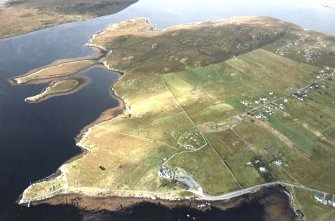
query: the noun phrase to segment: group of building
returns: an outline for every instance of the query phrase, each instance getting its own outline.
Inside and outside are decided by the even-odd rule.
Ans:
[[[316,201],[325,205],[327,205],[335,207],[335,195],[329,194],[328,194],[329,196],[327,197],[327,194],[320,193],[315,195],[315,199]]]
[[[162,166],[162,168],[161,166],[158,172],[159,177],[160,177],[167,180],[173,180],[175,175],[174,171],[171,169],[167,167]]]

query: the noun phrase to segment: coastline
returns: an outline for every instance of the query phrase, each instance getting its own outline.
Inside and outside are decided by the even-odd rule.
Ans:
[[[119,96],[117,94],[114,89],[114,84],[122,78],[123,74],[122,72],[113,71],[116,73],[120,76],[117,80],[112,86],[111,88],[110,95],[112,97],[118,101],[118,106],[108,109],[101,113],[99,117],[91,123],[81,129],[77,136],[74,138],[77,146],[86,151],[87,151],[87,149],[80,146],[80,142],[83,138],[83,137],[87,136],[87,133],[89,133],[89,129],[92,128],[97,125],[106,121],[111,120],[116,117],[124,111],[126,106],[124,100]],[[69,162],[73,161],[72,159],[68,161],[65,162]],[[105,65],[104,67],[107,69]],[[108,70],[112,71],[109,69],[108,69]]]
[[[126,104],[127,102],[120,96],[119,96],[115,90],[115,85],[126,75],[122,71],[112,67],[107,62],[107,55],[111,54],[113,50],[109,51],[104,47],[93,43],[95,37],[117,27],[110,25],[103,31],[93,34],[86,45],[100,51],[100,57],[91,60],[97,61],[94,64],[84,69],[90,68],[98,63],[102,63],[107,70],[118,73],[120,76],[117,80],[111,87],[111,96],[113,96],[119,101],[119,105],[104,112],[94,121],[83,128],[75,138],[76,146],[81,149],[82,153],[73,157],[61,165],[56,172],[42,180],[48,180],[57,177],[65,176],[63,175],[62,168],[65,164],[87,156],[90,152],[89,148],[86,147],[83,142],[90,134],[93,128],[106,121],[111,121],[125,110]],[[107,194],[106,198],[122,198],[120,199],[128,198],[138,202],[159,202],[161,203],[166,201],[171,202],[177,202],[185,200],[188,201],[188,197],[184,197],[183,199],[174,198],[168,199],[163,199],[149,193],[143,197],[142,193],[138,197],[136,193],[124,197],[121,192],[118,196],[117,191],[113,195],[109,196]],[[54,199],[68,194],[71,195],[95,198],[95,196],[90,196],[84,193],[82,194],[80,190],[77,193],[69,191],[66,189],[61,188],[59,193],[53,193],[43,197],[46,199],[38,200],[30,199],[28,205],[32,204],[34,205],[44,201],[50,203]],[[148,30],[152,30],[157,33],[171,29],[175,29],[175,27],[160,30],[151,24],[149,20],[145,18],[141,18],[149,26]],[[229,199],[219,200],[225,202],[235,198],[239,198],[251,194],[261,192],[262,188],[260,188],[255,191],[244,193],[234,197],[229,197]],[[177,27],[191,27],[197,24],[204,24],[207,22],[195,22],[197,23],[177,25]],[[28,199],[23,199],[24,194],[29,188],[23,192],[18,201],[19,204],[24,204]],[[66,60],[63,64],[68,62],[86,60],[82,58],[77,59],[72,59]],[[39,70],[56,65],[61,61],[57,61]],[[37,70],[33,70],[23,76],[28,75]],[[202,200],[198,198],[197,201],[202,202]],[[39,181],[34,183],[41,182]]]
[[[111,96],[112,96],[118,100],[118,106],[109,109],[103,112],[96,120],[84,127],[74,139],[76,143],[76,147],[80,148],[81,152],[81,153],[73,157],[66,161],[52,174],[40,180],[35,181],[34,183],[40,183],[38,182],[48,181],[58,177],[64,176],[62,170],[62,165],[76,160],[85,156],[91,152],[83,145],[82,146],[81,140],[85,139],[85,137],[87,137],[90,132],[91,128],[92,128],[108,120],[110,120],[122,113],[125,108],[125,105],[122,99],[116,95],[112,86],[112,91]],[[25,193],[29,188],[27,188],[18,198],[16,202],[17,204],[21,205],[30,206],[30,204],[35,205],[34,203],[37,202],[52,199],[56,197],[69,194],[75,195],[79,195],[81,194],[75,193],[59,193],[53,196],[51,195],[46,198],[47,199],[33,201],[29,201],[29,203],[24,202],[23,197]],[[121,73],[117,73],[121,75],[123,74]]]
[[[78,134],[74,139],[76,143],[76,146],[80,148],[81,153],[71,158],[63,163],[55,172],[48,176],[40,180],[35,181],[35,183],[51,180],[57,177],[63,176],[62,167],[65,163],[71,162],[83,157],[88,154],[89,154],[89,150],[82,145],[81,146],[81,142],[89,133],[91,128],[95,127],[99,124],[112,119],[122,113],[125,108],[124,100],[116,94],[114,90],[114,84],[121,78],[119,77],[115,83],[111,86],[110,96],[114,97],[118,102],[118,106],[105,110],[97,119],[80,130]],[[105,58],[107,51],[102,48],[95,45],[90,44],[86,44],[86,46],[90,47],[96,52],[92,55],[88,55],[84,57],[78,58],[63,59],[57,60],[48,65],[44,66],[44,67],[32,70],[27,73],[23,75],[19,75],[8,79],[9,82],[14,86],[19,84],[14,78],[25,76],[35,72],[39,70],[57,65],[75,61],[89,60],[93,60],[96,62],[84,69],[70,75],[67,75],[63,77],[57,78],[58,80],[65,79],[70,76],[75,75],[79,72],[90,68],[96,65],[103,65],[108,71],[113,71],[102,62],[101,59]],[[17,199],[16,203],[20,205],[27,205],[27,203],[22,202],[24,194],[29,188],[27,188]],[[77,91],[87,84],[88,80],[73,91],[69,93],[73,93]],[[34,83],[28,82],[24,84],[38,84],[43,82],[37,81],[32,82]],[[124,73],[120,72],[114,71],[117,74],[122,77]],[[50,81],[55,78],[47,78],[42,81]],[[36,103],[43,100],[38,100],[40,101],[30,103]],[[58,95],[52,95],[55,96],[59,96],[63,94]],[[49,98],[50,97],[44,98],[44,100]],[[55,196],[51,196],[52,199]],[[30,206],[30,201],[28,204]],[[91,38],[95,36],[93,35]]]
[[[294,211],[297,218],[297,220],[305,220],[303,219],[304,215],[302,211],[296,207],[295,202],[294,195],[294,191],[290,192],[287,187],[284,191],[287,195],[289,199],[289,203],[293,211]]]
[[[48,195],[38,196],[41,200],[31,201],[32,205],[44,204],[45,203],[51,205],[68,204],[73,205],[86,210],[102,210],[117,211],[126,207],[128,208],[139,204],[148,203],[165,206],[169,208],[174,208],[180,206],[185,206],[192,204],[192,202],[201,203],[206,203],[207,198],[194,198],[180,197],[183,199],[173,198],[160,198],[155,192],[149,192],[143,195],[139,194],[135,191],[129,191],[130,194],[111,190],[112,191],[104,191],[102,188],[100,191],[94,192],[85,191],[85,188],[80,189],[70,188],[65,187],[58,190],[61,192],[53,192]],[[98,50],[105,52],[105,56],[101,56],[99,61],[93,65],[103,64],[106,69],[117,73],[121,76],[112,85],[110,91],[110,95],[114,97],[118,100],[118,105],[115,107],[105,111],[94,121],[83,128],[75,138],[76,144],[83,152],[64,163],[71,162],[79,158],[84,157],[90,153],[89,148],[85,146],[83,141],[89,136],[93,128],[107,121],[111,121],[125,110],[127,106],[127,101],[115,91],[115,85],[119,83],[125,75],[121,70],[118,70],[109,65],[105,59],[107,54],[113,53],[112,51],[106,52],[108,51],[98,47]],[[278,184],[271,184],[271,186],[254,189],[252,192],[244,193],[234,196],[211,201],[209,198],[209,200],[213,206],[217,202],[232,203],[247,198],[251,195],[256,195],[262,193],[263,189],[272,188]],[[295,206],[294,197],[294,191],[289,191],[287,186],[284,185],[286,188],[285,192],[289,198],[289,203],[296,216],[303,216]],[[58,176],[63,176],[62,170],[63,166],[61,166],[58,171],[53,175]],[[97,46],[93,44],[86,44],[91,47],[97,48]],[[20,204],[27,204],[28,200],[27,199]],[[241,204],[233,204],[237,206]],[[90,38],[93,39],[95,35]],[[53,178],[49,176],[48,178]],[[28,204],[30,205],[30,200]]]
[[[117,94],[115,90],[115,86],[114,85],[119,81],[120,81],[125,74],[119,70],[116,70],[110,67],[104,59],[110,54],[112,53],[112,50],[108,52],[109,51],[105,48],[96,44],[91,43],[96,35],[105,31],[109,28],[107,27],[104,31],[93,34],[89,39],[88,43],[85,45],[94,49],[95,49],[101,53],[101,56],[97,59],[99,63],[100,63],[109,71],[111,71],[116,73],[120,76],[118,78],[112,86],[111,84],[110,92],[110,96],[114,98],[118,101],[118,106],[109,109],[100,114],[100,116],[94,121],[83,128],[81,130],[78,135],[74,138],[77,146],[86,151],[87,151],[87,149],[83,147],[78,145],[83,138],[85,135],[86,137],[89,130],[89,129],[99,124],[108,120],[111,120],[116,117],[120,114],[125,110],[125,102],[122,97]],[[66,162],[71,162],[73,158]]]
[[[172,208],[185,207],[196,209],[202,211],[210,210],[213,207],[217,208],[221,210],[225,210],[237,207],[244,203],[248,203],[253,199],[260,196],[265,190],[269,189],[278,188],[288,196],[289,200],[289,205],[297,217],[298,213],[294,205],[294,201],[289,191],[281,185],[274,185],[274,186],[258,188],[258,190],[227,199],[211,201],[208,201],[194,197],[188,198],[165,199],[156,197],[142,196],[120,196],[116,195],[106,196],[92,196],[81,193],[68,192],[60,193],[42,200],[38,200],[27,203],[21,203],[23,193],[18,200],[17,203],[21,205],[38,205],[42,204],[55,205],[65,204],[66,205],[72,205],[84,210],[91,211],[105,210],[110,211],[119,211],[126,208],[131,208],[135,206],[147,203],[151,204],[160,205],[172,209]],[[89,154],[90,152],[88,148],[86,148],[82,141],[90,134],[92,128],[106,121],[112,120],[123,112],[126,106],[126,102],[114,89],[116,83],[120,81],[125,74],[123,72],[116,70],[108,65],[107,62],[101,62],[107,70],[118,73],[120,76],[117,80],[111,87],[110,95],[118,100],[118,106],[105,111],[94,121],[83,128],[75,138],[76,146],[81,149],[81,153],[73,157],[64,163],[72,162]],[[55,178],[63,175],[61,166],[55,173],[42,180],[35,182],[35,183]],[[91,47],[97,47],[94,45],[88,45]]]
[[[43,181],[47,181],[57,177],[63,176],[62,169],[62,165],[76,160],[83,157],[88,154],[89,154],[89,150],[82,145],[81,142],[89,133],[91,128],[95,127],[99,124],[112,119],[122,113],[125,108],[125,104],[122,98],[116,94],[114,89],[114,85],[124,74],[121,72],[110,69],[105,62],[100,61],[105,58],[107,54],[107,50],[94,44],[88,43],[84,45],[91,48],[95,53],[92,55],[88,55],[80,58],[60,59],[40,68],[34,69],[23,75],[19,75],[8,79],[8,80],[13,86],[21,84],[14,79],[25,76],[35,72],[43,69],[61,64],[65,64],[71,62],[86,60],[91,60],[95,61],[92,65],[82,70],[76,72],[72,74],[61,77],[56,78],[56,79],[60,80],[68,78],[70,76],[75,75],[79,72],[90,68],[96,65],[103,65],[107,70],[116,72],[120,76],[117,80],[111,87],[110,96],[114,97],[118,102],[118,106],[105,110],[97,119],[80,130],[78,134],[74,139],[76,143],[76,146],[80,148],[81,153],[73,157],[66,161],[52,174],[40,180],[35,181],[34,183],[38,183]],[[51,81],[55,78],[46,78],[44,79],[31,82],[23,83],[26,84],[37,84],[42,83],[45,81]],[[20,205],[25,205],[22,202],[24,194],[29,188],[28,188],[17,199],[16,203]],[[81,84],[73,91],[66,93],[67,94],[76,92],[88,83],[89,83],[87,79],[83,84]],[[60,96],[64,94],[51,95],[53,96],[46,97],[40,100],[28,103],[36,103],[54,96]],[[90,37],[89,43],[93,39],[96,34],[95,34]],[[51,82],[47,88],[53,83]],[[46,90],[45,88],[41,93]]]
[[[184,208],[188,210],[193,209],[202,212],[206,212],[216,208],[223,212],[253,203],[259,203],[264,209],[264,213],[269,217],[284,217],[284,220],[293,220],[297,217],[296,212],[289,202],[290,202],[289,198],[286,194],[286,190],[281,186],[276,186],[272,187],[263,188],[256,192],[247,194],[227,200],[210,201],[210,202],[191,198],[191,199],[174,200],[154,199],[135,197],[120,197],[116,196],[106,197],[93,197],[82,194],[62,194],[49,199],[39,201],[35,201],[30,204],[35,205],[39,205],[43,204],[54,205],[58,205],[62,204],[74,206],[84,211],[93,212],[99,211],[120,212],[130,211],[135,207],[148,204],[160,206],[170,209]]]

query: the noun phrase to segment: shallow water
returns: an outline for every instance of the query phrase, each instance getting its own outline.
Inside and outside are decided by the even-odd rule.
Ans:
[[[100,67],[95,67],[82,73],[92,78],[92,82],[77,93],[67,96],[56,97],[37,104],[28,104],[24,102],[24,98],[35,94],[42,90],[43,85],[17,86],[11,86],[6,79],[50,63],[54,60],[89,55],[93,53],[91,49],[83,46],[92,34],[105,28],[108,24],[131,18],[146,17],[161,28],[167,27],[175,24],[195,22],[204,20],[229,18],[235,16],[248,16],[252,15],[271,16],[295,23],[306,28],[335,34],[335,10],[323,7],[317,2],[297,0],[272,2],[265,0],[248,1],[244,0],[231,1],[225,0],[216,1],[206,0],[193,1],[189,0],[178,1],[174,0],[139,0],[141,1],[116,14],[82,22],[67,24],[7,39],[0,40],[0,165],[0,220],[82,220],[82,213],[75,208],[67,206],[59,207],[42,206],[27,208],[15,205],[16,199],[30,183],[50,175],[64,162],[80,152],[75,145],[74,138],[84,126],[95,120],[101,112],[117,104],[115,100],[109,96],[110,84],[116,79],[116,75]]]

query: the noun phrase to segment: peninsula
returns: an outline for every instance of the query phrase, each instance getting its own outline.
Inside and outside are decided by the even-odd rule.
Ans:
[[[105,57],[99,60],[107,69],[117,71],[123,74],[112,89],[121,100],[122,111],[117,116],[107,117],[92,124],[79,136],[77,145],[84,149],[84,154],[62,165],[56,175],[31,185],[24,191],[18,202],[27,205],[43,203],[60,204],[68,203],[88,209],[104,209],[115,210],[140,202],[164,202],[171,205],[191,199],[198,203],[197,207],[259,191],[264,187],[279,185],[285,187],[290,194],[292,205],[303,220],[331,220],[335,215],[335,177],[333,173],[335,154],[335,101],[335,37],[303,29],[293,24],[267,17],[239,17],[226,20],[212,21],[176,26],[160,30],[144,18],[129,20],[110,25],[105,31],[93,35],[89,43],[106,51]],[[64,77],[92,64],[83,61],[77,65],[57,66],[58,72],[53,72],[52,77]],[[43,72],[33,72],[23,77],[16,78],[16,83],[45,78],[37,76]],[[73,198],[89,198],[107,203],[86,206]],[[47,76],[49,69],[44,69]]]

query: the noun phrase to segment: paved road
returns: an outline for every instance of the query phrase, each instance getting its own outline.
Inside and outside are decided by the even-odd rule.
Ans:
[[[303,186],[303,185],[287,183],[278,181],[274,182],[266,183],[263,184],[257,185],[251,187],[236,191],[220,195],[214,196],[208,195],[203,193],[199,193],[199,191],[195,191],[194,193],[198,195],[198,199],[203,200],[209,201],[213,201],[224,200],[236,197],[249,193],[255,192],[259,190],[260,188],[265,187],[269,187],[277,185],[282,185],[288,187],[303,189],[307,191],[318,193],[329,194],[333,194],[331,193],[325,192],[315,189]]]

